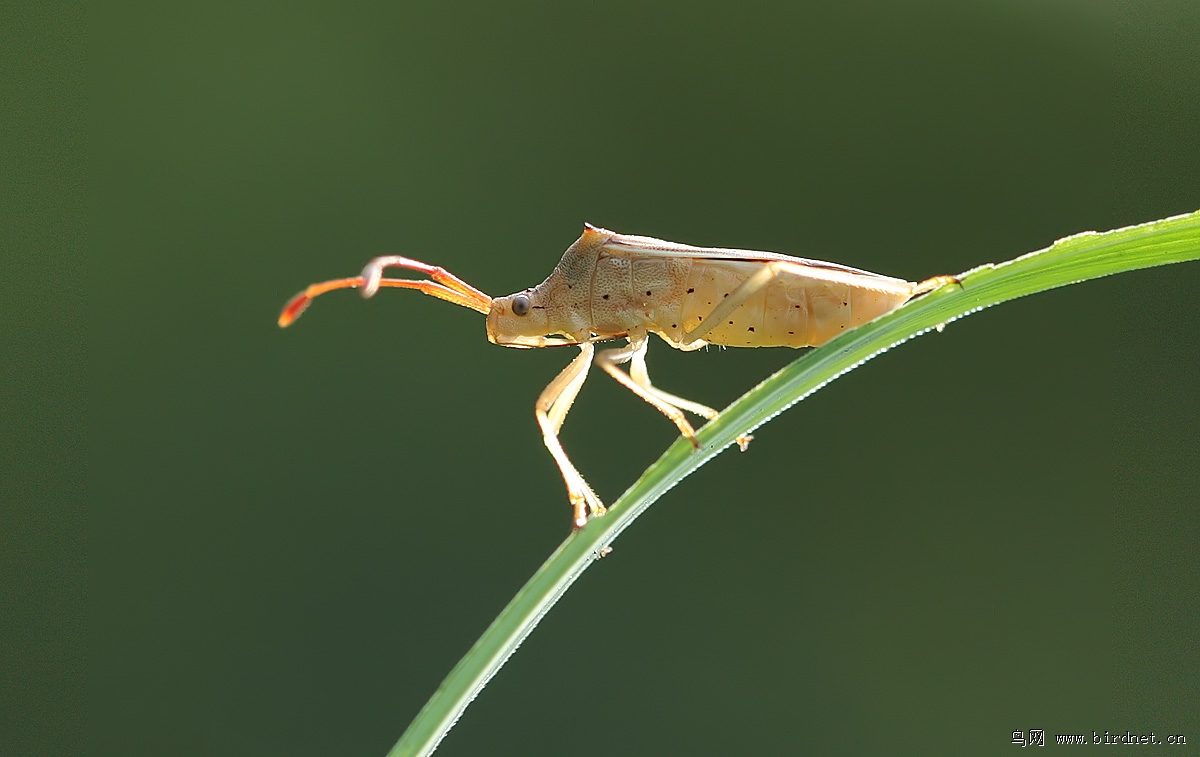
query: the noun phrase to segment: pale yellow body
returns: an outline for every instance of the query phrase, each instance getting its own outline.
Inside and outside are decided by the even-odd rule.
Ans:
[[[546,445],[562,473],[574,511],[575,527],[585,526],[589,515],[603,515],[606,509],[563,451],[557,435],[593,363],[669,417],[697,448],[695,432],[683,410],[711,420],[719,415],[713,408],[672,395],[651,384],[645,361],[648,334],[657,334],[674,347],[688,351],[710,344],[734,347],[815,346],[897,308],[915,296],[956,280],[943,275],[918,284],[845,266],[766,252],[689,246],[647,237],[621,235],[588,225],[545,281],[533,288],[504,297],[492,298],[441,268],[398,256],[379,257],[366,266],[361,276],[315,284],[290,301],[279,318],[280,326],[288,326],[315,297],[334,288],[360,287],[367,298],[381,286],[414,289],[486,314],[488,340],[506,346],[524,348],[577,345],[581,353],[544,389],[534,410]],[[382,278],[387,267],[399,267],[427,273],[433,281]],[[595,342],[627,338],[627,346],[595,352]],[[737,440],[743,451],[751,438],[745,435]],[[630,363],[628,374],[618,367]]]
[[[489,317],[489,336],[495,343],[528,346],[523,340],[553,334],[575,343],[656,333],[677,349],[695,349],[709,343],[733,347],[803,347],[819,345],[846,330],[894,310],[913,296],[917,284],[847,267],[764,252],[691,247],[644,237],[624,236],[589,226],[544,282],[520,294],[528,298],[534,312],[516,317],[506,305],[515,295],[494,301]],[[733,295],[737,306],[701,334],[696,331],[703,321]],[[738,289],[766,271],[766,280],[752,292]]]

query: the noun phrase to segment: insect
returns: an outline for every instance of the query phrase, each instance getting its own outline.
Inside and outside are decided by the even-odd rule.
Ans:
[[[698,448],[695,432],[684,411],[712,421],[719,414],[713,408],[675,396],[651,384],[645,360],[649,334],[654,333],[674,348],[689,351],[711,344],[733,347],[815,347],[850,329],[894,310],[917,296],[958,280],[948,275],[915,283],[837,264],[767,252],[690,246],[647,237],[623,235],[586,224],[583,234],[565,253],[549,277],[536,287],[494,299],[440,267],[396,255],[374,258],[359,276],[314,284],[288,301],[279,318],[279,326],[288,327],[317,296],[336,289],[359,288],[368,299],[383,287],[412,289],[484,313],[490,342],[518,349],[576,345],[581,353],[540,393],[534,412],[545,442],[565,481],[576,527],[583,527],[591,516],[603,515],[606,508],[572,463],[559,442],[558,433],[593,363],[674,422],[683,436]],[[403,268],[428,275],[430,280],[384,278],[388,268]],[[626,346],[595,351],[596,342],[627,339]],[[751,437],[737,439],[743,451]],[[628,374],[618,367],[629,362]]]

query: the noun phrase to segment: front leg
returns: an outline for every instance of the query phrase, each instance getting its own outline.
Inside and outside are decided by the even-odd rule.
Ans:
[[[594,354],[594,346],[590,343],[580,344],[581,353],[543,390],[535,405],[535,413],[542,432],[544,442],[558,466],[563,477],[574,513],[574,526],[581,529],[587,523],[589,510],[592,516],[604,515],[606,508],[570,461],[559,441],[558,434],[569,410],[586,379]]]

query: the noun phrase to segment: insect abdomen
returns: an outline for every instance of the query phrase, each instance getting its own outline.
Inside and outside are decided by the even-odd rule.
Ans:
[[[907,293],[876,290],[784,273],[753,295],[700,339],[712,344],[734,347],[761,347],[786,346],[795,348],[820,345],[848,329],[862,324],[896,308],[909,298]],[[678,318],[666,323],[659,321],[657,330],[674,341],[681,341],[686,333],[696,328],[721,300],[735,292],[740,284],[761,267],[759,262],[723,261],[718,263],[695,261],[690,271]]]

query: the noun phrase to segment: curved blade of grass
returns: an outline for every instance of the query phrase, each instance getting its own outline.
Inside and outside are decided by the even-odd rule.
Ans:
[[[738,436],[749,432],[833,380],[888,349],[950,321],[1004,301],[1077,282],[1141,268],[1200,259],[1200,213],[1193,213],[1103,233],[1087,232],[1058,241],[1054,245],[1001,264],[982,266],[960,275],[961,287],[948,286],[925,296],[888,315],[846,333],[800,357],[746,393],[698,432],[701,449],[695,452],[681,437],[610,508],[606,517],[592,519],[585,528],[572,532],[516,595],[443,682],[390,752],[389,757],[430,754],[473,700],[559,598],[633,520],[674,485],[735,442]]]

